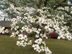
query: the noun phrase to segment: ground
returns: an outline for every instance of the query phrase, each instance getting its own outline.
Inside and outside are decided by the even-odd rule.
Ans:
[[[11,38],[8,36],[0,36],[0,54],[38,54],[37,52],[33,50],[31,46],[26,46],[25,48],[23,47],[19,47],[16,45],[16,41],[19,39],[15,38]],[[47,44],[47,45],[52,52],[52,54],[72,54],[72,42],[66,40],[62,40],[52,39],[48,39],[46,40],[45,40]],[[44,54],[46,53],[38,53],[40,54]],[[30,36],[29,38],[31,39]]]

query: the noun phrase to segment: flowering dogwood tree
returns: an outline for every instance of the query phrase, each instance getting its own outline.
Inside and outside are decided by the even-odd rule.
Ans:
[[[59,8],[54,11],[49,7],[43,7],[40,9],[34,9],[36,8],[26,6],[22,7],[14,7],[14,5],[12,4],[10,4],[10,8],[4,10],[8,11],[12,11],[16,16],[16,17],[11,19],[12,24],[11,25],[11,30],[15,31],[11,33],[13,34],[9,37],[14,37],[18,36],[18,40],[16,44],[16,45],[26,47],[24,46],[31,45],[32,45],[33,49],[37,51],[38,53],[43,52],[45,52],[47,54],[52,54],[52,53],[48,47],[47,48],[46,44],[44,40],[45,38],[48,39],[49,32],[50,33],[54,31],[57,31],[55,32],[59,34],[59,35],[57,39],[62,39],[60,38],[65,39],[67,39],[71,41],[72,39],[70,32],[68,30],[69,27],[68,26],[64,26],[62,25],[67,23],[63,20],[65,19],[64,16],[64,12],[59,11],[57,10],[61,8]],[[35,37],[34,41],[28,39],[28,36],[30,36],[26,34],[31,34],[31,33],[35,34],[33,36]],[[64,9],[67,10],[67,8]],[[51,12],[52,10],[54,12]],[[50,9],[51,11],[49,11]]]

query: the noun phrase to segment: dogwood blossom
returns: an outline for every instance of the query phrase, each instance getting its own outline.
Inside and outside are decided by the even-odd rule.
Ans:
[[[8,33],[10,31],[7,29],[5,29],[5,27],[0,26],[0,33],[5,34],[3,33]]]
[[[41,44],[42,40],[40,37],[38,40],[37,38],[34,42],[38,44]]]

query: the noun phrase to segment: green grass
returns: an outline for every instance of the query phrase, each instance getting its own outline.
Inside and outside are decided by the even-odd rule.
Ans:
[[[19,39],[15,38],[11,38],[7,36],[3,36],[5,37],[1,36],[0,39],[0,54],[38,54],[37,52],[33,50],[31,46],[21,47],[16,46],[16,41]],[[60,40],[52,39],[47,39],[46,41],[47,45],[52,52],[54,54],[72,54],[72,42],[64,40]],[[40,54],[44,54],[46,53],[38,53]]]

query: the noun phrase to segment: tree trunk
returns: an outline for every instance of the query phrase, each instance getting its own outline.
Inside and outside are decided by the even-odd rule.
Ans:
[[[39,0],[39,3],[38,8],[40,8],[42,1],[43,0]]]
[[[44,5],[46,8],[47,2],[48,0],[45,0]]]

